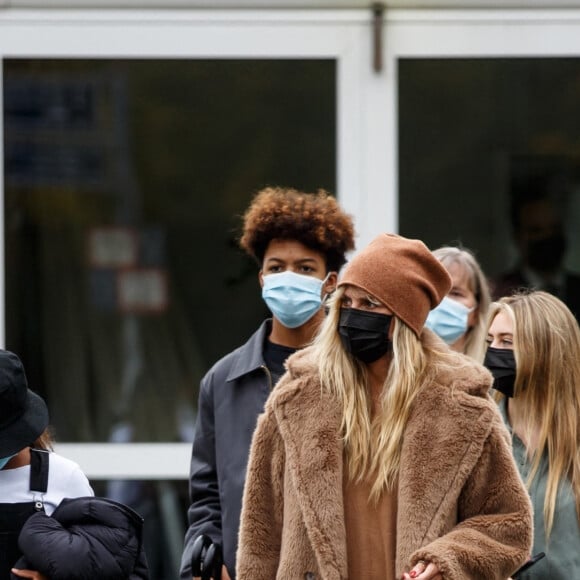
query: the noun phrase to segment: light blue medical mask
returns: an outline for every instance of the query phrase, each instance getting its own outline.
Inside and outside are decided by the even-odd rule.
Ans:
[[[461,303],[446,296],[437,307],[429,312],[425,326],[434,332],[448,344],[452,344],[467,332],[468,326],[468,316],[473,309],[470,309]]]
[[[311,276],[300,275],[290,271],[265,275],[263,279],[262,297],[273,315],[287,328],[296,328],[302,325],[315,315],[322,306],[322,288],[325,281]]]
[[[16,454],[14,454],[7,457],[1,458],[0,459],[0,470],[2,470],[7,464]]]

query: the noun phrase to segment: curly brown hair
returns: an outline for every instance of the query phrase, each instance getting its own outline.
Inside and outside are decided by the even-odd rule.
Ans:
[[[309,248],[325,255],[327,271],[338,271],[346,261],[345,253],[354,248],[354,227],[352,217],[343,211],[334,197],[324,190],[320,189],[315,193],[306,193],[291,188],[269,187],[258,192],[243,217],[243,234],[240,240],[240,246],[261,265],[269,243],[273,240],[297,240]]]

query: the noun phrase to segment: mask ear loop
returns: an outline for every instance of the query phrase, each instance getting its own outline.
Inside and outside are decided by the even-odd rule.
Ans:
[[[325,315],[328,315],[330,308],[328,302],[333,294],[336,290],[336,285],[331,291],[324,294],[321,299],[321,303],[324,310]],[[322,282],[322,286],[323,288],[330,275],[334,272],[329,271],[327,275]]]
[[[395,331],[395,327],[396,321],[395,323],[396,317],[394,313],[391,315],[391,319],[389,324],[388,335],[389,340],[392,342],[394,335]]]
[[[472,312],[479,308],[479,300],[478,302],[476,298],[476,304],[468,310],[468,315],[467,313],[468,318],[468,322],[466,331],[464,335],[466,338],[470,332],[477,326],[477,321],[476,319],[476,323],[470,326],[469,323],[469,317]]]
[[[336,285],[331,291],[324,294],[321,298],[321,302],[324,306],[325,305],[330,297],[334,292],[336,289]],[[333,272],[329,271],[325,278],[322,281],[322,287],[323,289],[328,280],[330,276]]]

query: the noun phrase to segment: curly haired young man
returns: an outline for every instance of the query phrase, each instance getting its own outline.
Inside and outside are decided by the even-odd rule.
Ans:
[[[264,301],[272,313],[272,318],[265,321],[246,343],[221,359],[210,370],[201,381],[195,439],[193,444],[189,486],[191,503],[188,513],[189,526],[186,536],[181,568],[181,579],[188,580],[192,578],[191,560],[194,540],[203,534],[222,547],[224,563],[221,576],[223,580],[235,579],[235,563],[242,498],[249,450],[258,415],[262,412],[268,395],[284,371],[284,362],[288,356],[311,341],[325,315],[323,306],[325,297],[335,289],[339,270],[346,261],[346,253],[354,248],[354,230],[352,218],[343,211],[334,198],[322,190],[312,194],[286,188],[266,188],[256,195],[244,216],[244,226],[240,246],[259,263],[260,270],[258,275]]]

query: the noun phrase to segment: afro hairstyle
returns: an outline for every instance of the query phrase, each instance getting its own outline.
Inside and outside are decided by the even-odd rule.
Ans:
[[[295,240],[324,255],[327,271],[338,271],[346,261],[346,253],[354,248],[354,227],[352,217],[343,211],[334,197],[322,188],[315,193],[302,192],[291,188],[267,187],[256,194],[243,217],[243,232],[239,245],[261,265],[269,243],[273,240]]]

